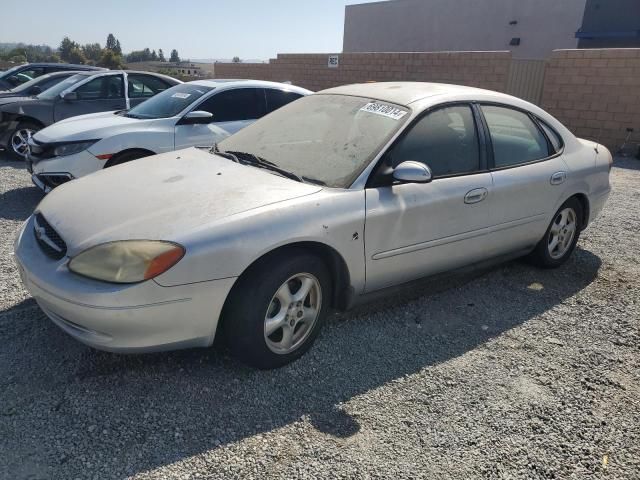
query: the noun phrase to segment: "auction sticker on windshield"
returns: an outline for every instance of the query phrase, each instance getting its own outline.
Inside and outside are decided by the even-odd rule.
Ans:
[[[405,116],[408,112],[399,108],[389,105],[382,104],[374,102],[370,102],[359,110],[367,112],[380,115],[394,119],[399,120]]]
[[[182,99],[186,99],[190,97],[192,95],[187,93],[182,93],[178,92],[173,94],[172,97]]]

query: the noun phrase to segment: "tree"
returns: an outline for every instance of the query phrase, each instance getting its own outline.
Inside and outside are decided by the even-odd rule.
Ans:
[[[59,48],[60,56],[61,59],[66,62],[70,62],[71,51],[80,47],[76,42],[70,40],[69,37],[65,36],[62,41]]]
[[[85,64],[87,61],[87,59],[83,53],[83,52],[80,47],[76,46],[69,53],[67,60],[69,63],[78,64]]]
[[[105,48],[102,53],[98,66],[99,66],[111,69],[123,69],[122,61],[122,57],[116,54],[113,50]]]
[[[158,60],[161,62],[165,62],[166,60],[164,56],[163,50],[161,49],[159,49],[158,52]]]
[[[101,58],[102,54],[102,48],[99,43],[95,43],[91,44],[87,44],[82,47],[82,51],[87,60],[91,61],[95,63],[99,62]]]
[[[114,50],[115,53],[120,56],[122,55],[122,50],[121,45],[119,40],[116,40],[116,44]]]
[[[115,51],[116,47],[117,41],[115,37],[112,33],[109,33],[106,41],[105,48],[112,51]]]
[[[158,56],[155,49],[154,49],[151,54],[151,59],[152,61],[156,61],[158,60]]]
[[[180,58],[177,50],[175,49],[174,48],[171,52],[170,58],[170,62],[177,63],[181,62],[180,61]]]
[[[240,57],[236,56],[234,58],[233,56],[232,62],[235,63],[242,63],[242,59],[241,61]]]

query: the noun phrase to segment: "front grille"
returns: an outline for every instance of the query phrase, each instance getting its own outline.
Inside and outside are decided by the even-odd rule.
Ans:
[[[69,181],[73,178],[70,174],[62,173],[57,174],[56,173],[52,174],[36,174],[37,177],[47,188],[52,189]]]
[[[65,242],[47,221],[41,213],[36,213],[34,220],[34,235],[40,247],[46,255],[53,259],[60,260],[67,254],[67,247]]]

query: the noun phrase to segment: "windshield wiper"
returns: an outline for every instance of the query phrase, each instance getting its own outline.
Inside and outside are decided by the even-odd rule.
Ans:
[[[237,156],[232,153],[219,150],[218,145],[217,143],[214,143],[213,147],[209,148],[209,153],[215,154],[222,157],[233,161],[236,163],[241,163]]]
[[[240,163],[249,164],[273,171],[283,176],[297,181],[304,184],[304,179],[295,173],[282,168],[278,166],[274,163],[261,157],[251,153],[235,151],[225,151],[224,153],[235,155],[240,161]]]

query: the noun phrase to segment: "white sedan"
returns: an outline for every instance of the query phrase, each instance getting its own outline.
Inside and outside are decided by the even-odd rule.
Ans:
[[[58,122],[34,134],[30,141],[27,168],[31,172],[34,184],[46,192],[59,185],[99,170],[140,158],[192,146],[211,146],[265,115],[311,92],[288,84],[248,80],[201,80],[178,85],[165,91],[127,111],[115,111],[78,116]]]
[[[280,366],[301,356],[312,345],[330,308],[345,308],[368,298],[369,294],[427,276],[466,266],[528,255],[541,267],[559,267],[571,256],[581,232],[601,212],[610,192],[611,153],[603,146],[574,137],[561,123],[536,106],[504,94],[458,86],[420,83],[380,83],[339,87],[305,97],[269,115],[223,141],[211,152],[194,148],[148,158],[67,184],[48,195],[21,229],[14,248],[23,282],[52,321],[74,338],[97,348],[121,353],[210,346],[219,331],[239,358],[261,369]]]

